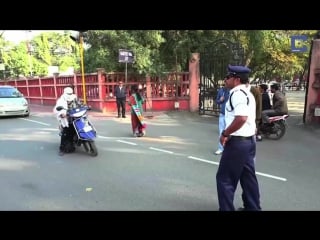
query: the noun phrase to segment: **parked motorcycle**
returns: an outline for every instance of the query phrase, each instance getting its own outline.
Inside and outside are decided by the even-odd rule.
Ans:
[[[69,119],[69,122],[73,124],[70,126],[69,124],[69,127],[74,127],[76,133],[73,138],[73,144],[77,146],[79,146],[83,145],[84,149],[88,153],[92,156],[97,156],[98,152],[95,143],[96,134],[96,130],[93,125],[89,120],[88,117],[87,112],[91,108],[85,105],[82,105],[77,107],[67,110],[67,115]],[[55,109],[58,111],[65,109],[61,106],[59,106]]]
[[[279,116],[275,116],[269,117],[269,119],[270,123],[261,123],[259,127],[260,131],[260,133],[264,135],[265,137],[273,140],[277,140],[283,137],[286,131],[287,124],[286,123],[286,119],[290,116],[288,115],[283,115]]]

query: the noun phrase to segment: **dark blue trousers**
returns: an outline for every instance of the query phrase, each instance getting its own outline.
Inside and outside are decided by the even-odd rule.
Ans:
[[[259,187],[255,172],[255,167],[256,143],[254,137],[247,139],[230,138],[225,145],[220,161],[216,177],[218,198],[220,211],[233,211],[235,210],[233,202],[234,200],[234,196],[239,180],[243,191],[242,197],[245,209],[248,210],[261,210],[260,203],[260,198]]]

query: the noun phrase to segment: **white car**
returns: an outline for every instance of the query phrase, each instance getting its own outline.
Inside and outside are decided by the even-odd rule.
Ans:
[[[21,92],[16,88],[12,86],[4,85],[5,86],[0,86],[0,116],[25,116],[25,117],[29,116],[30,112],[29,106],[28,102]]]

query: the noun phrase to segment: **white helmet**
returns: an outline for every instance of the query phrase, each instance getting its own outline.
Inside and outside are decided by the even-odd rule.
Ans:
[[[73,94],[73,89],[70,87],[65,87],[64,90],[64,94],[71,94],[69,95]]]
[[[74,100],[75,100],[75,95],[73,93],[73,89],[71,87],[68,87],[64,88],[64,91],[63,96],[64,100],[70,102]]]

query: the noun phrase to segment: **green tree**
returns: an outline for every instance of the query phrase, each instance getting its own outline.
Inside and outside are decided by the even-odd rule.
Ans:
[[[84,54],[85,72],[96,72],[96,68],[104,67],[107,72],[125,70],[125,64],[118,62],[119,49],[125,49],[132,50],[135,55],[135,62],[128,65],[128,72],[134,72],[153,75],[171,71],[188,71],[189,58],[191,53],[203,51],[206,47],[211,46],[218,39],[223,38],[240,43],[244,50],[244,64],[252,69],[253,77],[269,80],[275,78],[290,79],[298,73],[302,76],[306,72],[309,53],[292,53],[291,48],[290,36],[303,34],[308,35],[310,44],[316,31],[311,30],[188,30],[88,30],[85,39],[85,50]],[[63,34],[46,32],[35,37],[30,41],[33,50],[30,55],[27,51],[27,42],[22,42],[16,46],[4,41],[0,32],[0,49],[4,49],[1,60],[5,62],[6,67],[14,76],[21,75],[28,76],[31,67],[35,75],[46,75],[50,65],[59,66],[60,71],[64,71],[69,67],[74,67],[76,71],[80,71],[80,59],[79,44],[71,40],[69,30]]]
[[[130,69],[135,72],[151,74],[157,70],[159,63],[158,61],[159,57],[159,47],[164,40],[161,35],[162,31],[150,30],[151,31],[143,30],[131,30],[127,31],[123,30],[107,30],[103,31],[88,31],[88,43],[90,46],[85,52],[85,64],[87,71],[93,72],[98,68],[102,67],[106,69],[106,71],[124,71],[125,65],[118,62],[119,49],[125,49],[132,50],[135,55],[135,63],[130,66]]]

